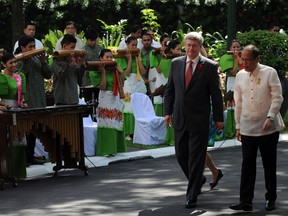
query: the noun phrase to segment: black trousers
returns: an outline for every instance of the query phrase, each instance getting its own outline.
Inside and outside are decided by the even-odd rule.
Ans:
[[[174,130],[175,134],[175,151],[177,160],[180,166],[188,180],[188,184],[187,188],[186,197],[187,200],[196,201],[202,186],[203,173],[204,171],[206,156],[208,141],[208,137],[209,131],[200,132],[194,133],[196,132],[191,132],[187,130]]]
[[[254,192],[256,176],[256,166],[257,152],[259,147],[261,155],[264,172],[266,192],[265,195],[266,200],[270,200],[275,201],[277,197],[276,193],[277,181],[276,175],[277,157],[277,145],[279,137],[279,132],[275,132],[275,133],[263,136],[254,137],[241,135],[242,145],[242,155],[243,159],[242,164],[241,178],[240,191],[240,202],[247,203],[252,203],[254,196]]]

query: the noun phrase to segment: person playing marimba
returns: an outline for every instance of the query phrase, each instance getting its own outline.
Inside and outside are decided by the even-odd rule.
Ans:
[[[24,99],[24,94],[26,91],[26,82],[25,75],[22,73],[15,73],[16,68],[17,66],[16,59],[13,54],[9,53],[6,53],[2,58],[1,60],[2,64],[5,68],[0,75],[0,93],[1,105],[7,109],[14,108],[24,108],[28,107]]]
[[[46,60],[44,51],[41,54],[19,58],[17,65],[17,71],[21,72],[25,75],[26,81],[26,90],[25,99],[29,108],[35,108],[46,107],[46,97],[44,83],[44,79],[50,79],[52,74],[51,69]],[[27,144],[27,165],[34,164],[44,164],[45,160],[36,159],[35,155],[36,136],[32,133],[26,134]],[[36,46],[35,43],[35,38],[25,35],[20,38],[18,42],[19,47],[16,49],[15,54],[24,56],[29,52],[35,51]]]
[[[5,69],[0,74],[0,110],[4,111],[11,109],[15,109],[26,108],[27,105],[24,99],[24,95],[26,92],[26,83],[25,74],[18,72],[16,73],[17,62],[15,56],[11,53],[7,53],[2,57],[1,62]],[[12,161],[13,171],[11,177],[18,179],[19,178],[26,178],[26,160],[25,156],[26,144],[26,138],[24,134],[17,133],[16,136],[10,137],[9,141],[11,146],[13,146],[13,151],[14,157],[8,154],[8,144],[4,149],[7,147],[7,156],[9,156],[9,160]],[[5,160],[0,162],[1,169],[8,168],[7,164]],[[1,144],[5,144],[5,140],[1,140]]]
[[[104,63],[103,63],[97,72],[92,72],[89,74],[91,82],[95,88],[98,86],[100,90],[99,97],[99,104],[97,108],[97,123],[98,121],[97,135],[96,156],[113,155],[119,152],[126,152],[127,150],[124,131],[123,126],[123,117],[122,113],[123,107],[123,103],[119,98],[117,77],[116,73],[120,73],[118,72],[123,70],[119,67],[117,65],[115,69],[106,71]],[[113,55],[111,50],[107,49],[103,49],[100,54],[100,62],[105,62],[103,61],[109,62],[113,61]]]
[[[26,92],[26,81],[25,76],[23,73],[19,72],[15,73],[17,65],[17,63],[16,59],[13,54],[9,53],[7,53],[2,57],[1,62],[5,69],[0,74],[0,96],[2,108],[4,111],[9,109],[26,108],[27,108],[27,104],[24,99],[24,95]],[[11,142],[14,144],[26,144],[25,136],[24,138],[21,136]]]

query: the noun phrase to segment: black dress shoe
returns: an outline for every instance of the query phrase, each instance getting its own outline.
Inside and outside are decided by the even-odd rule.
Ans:
[[[268,211],[271,211],[275,209],[275,201],[269,200],[267,200],[265,205],[265,209]]]
[[[185,205],[185,208],[195,208],[197,204],[197,201],[189,200],[188,200]]]
[[[254,210],[253,209],[253,208],[252,204],[245,203],[242,203],[238,204],[229,206],[230,209],[235,210],[250,211]]]
[[[212,189],[217,186],[219,181],[223,176],[222,170],[220,169],[218,169],[218,172],[217,177],[215,182],[208,183],[210,184],[210,189]]]

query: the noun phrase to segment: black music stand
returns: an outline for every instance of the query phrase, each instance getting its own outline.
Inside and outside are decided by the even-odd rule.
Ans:
[[[96,122],[97,121],[96,116],[96,109],[99,103],[98,102],[98,98],[100,89],[97,87],[89,86],[85,86],[87,87],[80,87],[80,94],[79,98],[84,98],[85,102],[89,105],[91,105],[93,106],[93,110],[91,116],[92,120]]]

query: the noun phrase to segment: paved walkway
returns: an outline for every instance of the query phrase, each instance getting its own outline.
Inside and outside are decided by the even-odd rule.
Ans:
[[[238,203],[241,163],[241,149],[238,142],[233,140],[218,142],[215,148],[210,151],[211,155],[218,167],[222,169],[224,175],[216,189],[210,191],[208,182],[203,188],[202,193],[199,197],[198,205],[196,209],[189,210],[184,208],[186,186],[187,182],[175,159],[173,147],[120,154],[112,158],[94,157],[90,158],[92,163],[86,163],[90,167],[95,167],[89,169],[89,174],[86,178],[80,170],[72,170],[60,171],[58,177],[52,177],[52,170],[46,171],[50,165],[38,166],[31,166],[28,170],[29,179],[19,183],[17,189],[7,184],[4,191],[0,191],[0,215],[19,216],[49,215],[56,216],[92,215],[115,216],[168,216],[201,215],[205,216],[224,215],[241,215],[246,214],[258,216],[269,215],[273,216],[288,215],[288,187],[287,183],[288,173],[288,150],[286,141],[279,142],[278,153],[278,189],[277,210],[270,212],[265,211],[264,207],[265,197],[263,171],[260,156],[258,160],[257,183],[255,188],[254,209],[253,213],[236,213],[228,208],[229,204]],[[209,183],[210,173],[206,169],[205,173]],[[281,136],[281,140],[288,140],[287,137]],[[143,160],[135,160],[140,158]]]
[[[123,153],[119,153],[113,157],[103,157],[99,156],[91,157],[87,157],[86,156],[85,163],[89,168],[107,166],[112,163],[118,162],[121,161],[126,161],[138,159],[149,158],[158,158],[166,156],[174,155],[175,151],[174,146],[170,146],[172,147],[168,147],[146,150],[132,151]],[[47,163],[43,166],[30,166],[27,170],[27,177],[28,179],[38,177],[44,174],[51,173],[53,173],[53,166],[56,164]],[[220,149],[227,147],[238,146],[241,144],[235,139],[229,139],[231,140],[226,140],[215,142],[215,143],[214,147],[210,147],[207,149],[211,150]],[[287,141],[288,139],[288,134],[287,136]],[[282,139],[285,138],[284,136]]]

